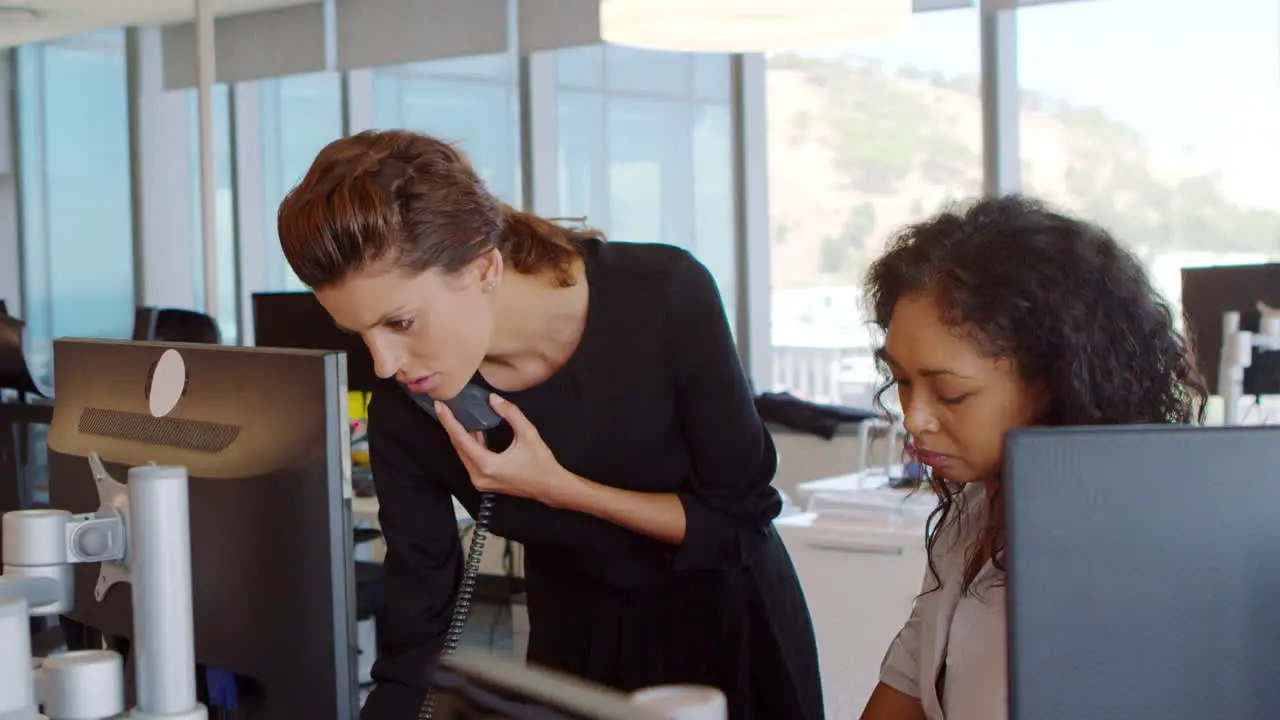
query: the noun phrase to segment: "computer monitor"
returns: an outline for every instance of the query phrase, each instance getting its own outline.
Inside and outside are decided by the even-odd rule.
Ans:
[[[1217,427],[1142,426],[1029,430],[1010,433],[1006,445],[1004,489],[1007,534],[1010,709],[1013,720],[1176,720],[1274,717],[1280,705],[1280,614],[1275,610],[1280,573],[1280,427]]]
[[[302,348],[341,351],[347,353],[348,389],[352,391],[371,392],[378,380],[374,370],[372,358],[367,347],[359,336],[347,333],[338,328],[326,310],[311,292],[285,292],[281,293],[253,293],[254,343],[260,347]]]
[[[1260,330],[1261,314],[1257,308],[1259,300],[1272,308],[1280,308],[1280,263],[1257,265],[1186,268],[1182,269],[1182,304],[1188,331],[1194,341],[1199,369],[1207,380],[1211,391],[1217,393],[1222,340],[1223,314],[1229,311],[1238,311],[1241,315],[1240,329],[1256,332]],[[1255,349],[1252,366],[1245,370],[1244,391],[1245,395],[1280,394],[1280,352],[1265,352]]]
[[[479,650],[463,648],[442,659],[432,672],[436,690],[434,717],[438,720],[472,720],[480,718],[502,718],[506,720],[661,720],[661,716],[635,706],[619,692],[559,673],[497,657]]]
[[[96,511],[100,502],[86,457],[96,450],[114,477],[123,482],[130,467],[151,462],[188,467],[196,662],[243,677],[238,698],[243,715],[258,720],[348,720],[358,708],[350,505],[349,452],[344,357],[336,352],[65,339],[53,343],[58,394],[48,440],[51,505],[77,513]],[[98,565],[76,565],[75,609],[68,617],[112,637],[132,637],[131,588],[115,585],[101,603],[94,599]],[[171,412],[155,417],[149,402],[151,375],[162,354],[172,347],[185,365],[186,389]]]

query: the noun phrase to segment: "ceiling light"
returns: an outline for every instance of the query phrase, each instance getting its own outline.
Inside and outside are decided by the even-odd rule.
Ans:
[[[872,39],[898,31],[910,21],[913,0],[601,0],[600,13],[601,36],[606,42],[650,49],[696,52],[756,52],[798,49],[805,47]]]

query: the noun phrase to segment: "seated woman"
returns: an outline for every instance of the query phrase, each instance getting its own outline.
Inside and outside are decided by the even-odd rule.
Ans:
[[[913,454],[928,470],[928,479],[939,499],[927,532],[928,568],[911,614],[884,657],[880,680],[863,713],[862,720],[997,720],[1008,716],[1001,485],[1004,433],[1018,427],[1189,422],[1200,415],[1207,395],[1187,342],[1175,331],[1173,313],[1149,282],[1139,261],[1099,227],[1054,212],[1031,200],[1011,197],[981,200],[960,212],[948,212],[903,230],[868,272],[867,295],[875,323],[887,334],[881,362],[897,391]]]

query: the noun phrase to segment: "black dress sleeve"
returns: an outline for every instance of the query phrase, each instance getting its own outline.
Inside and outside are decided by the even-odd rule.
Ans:
[[[686,536],[674,559],[677,569],[697,569],[743,562],[750,544],[760,541],[781,508],[781,499],[772,483],[777,463],[775,444],[754,407],[753,393],[743,369],[715,280],[706,267],[686,252],[673,269],[668,290],[666,349],[669,371],[675,383],[678,418],[689,448],[693,470],[692,489],[679,495],[686,514]]]
[[[371,673],[376,685],[362,709],[361,720],[402,720],[416,717],[428,686],[428,669],[441,649],[462,571],[461,546],[451,494],[433,474],[457,457],[447,452],[439,463],[423,462],[443,430],[436,427],[396,388],[375,390],[369,411],[369,437],[372,471],[380,506],[379,519],[387,550],[384,562],[387,619],[381,628],[387,637],[378,637],[379,654]]]

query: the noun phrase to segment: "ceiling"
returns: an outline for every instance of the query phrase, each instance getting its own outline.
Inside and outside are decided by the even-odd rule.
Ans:
[[[165,24],[194,19],[195,0],[0,0],[0,48],[32,43],[94,30],[127,26]],[[302,4],[317,0],[210,0],[215,15],[227,15],[277,7]]]

